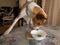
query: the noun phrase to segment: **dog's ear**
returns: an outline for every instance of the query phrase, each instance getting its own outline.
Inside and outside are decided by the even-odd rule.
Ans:
[[[33,13],[36,14],[37,14],[42,10],[38,7],[36,5],[33,9]]]
[[[43,14],[43,15],[47,20],[48,16],[41,7],[34,6],[36,7],[33,8],[33,12],[36,16],[38,13]]]
[[[48,16],[42,8],[41,8],[39,12],[39,14],[42,14],[47,20]]]

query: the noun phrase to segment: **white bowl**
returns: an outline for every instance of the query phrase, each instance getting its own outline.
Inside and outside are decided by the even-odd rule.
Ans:
[[[35,40],[42,40],[46,38],[47,33],[45,31],[41,30],[33,30],[30,32],[32,36]]]

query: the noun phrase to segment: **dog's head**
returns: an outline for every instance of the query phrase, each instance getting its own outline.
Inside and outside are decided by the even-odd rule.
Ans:
[[[39,26],[45,23],[47,19],[48,16],[47,15],[42,8],[36,7],[35,7],[33,11],[34,15],[35,14],[33,18],[32,19],[33,25],[36,26],[34,27]]]
[[[32,19],[32,20],[34,26],[39,26],[45,23],[47,19],[42,15],[44,14],[39,14],[39,13],[33,18]]]

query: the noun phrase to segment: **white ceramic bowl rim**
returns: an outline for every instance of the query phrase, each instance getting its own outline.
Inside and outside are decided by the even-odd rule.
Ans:
[[[41,30],[32,30],[31,33],[32,37],[36,40],[42,40],[46,38],[47,33],[45,31]],[[38,35],[41,35],[41,37],[36,36]]]

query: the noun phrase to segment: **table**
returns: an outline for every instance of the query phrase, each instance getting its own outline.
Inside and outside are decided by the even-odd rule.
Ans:
[[[29,39],[29,44],[32,45],[58,45],[53,42],[55,40],[56,42],[56,40],[53,34],[49,34],[48,32],[48,34],[46,38],[46,39],[40,41],[34,40],[35,39],[31,36],[30,31],[26,31],[25,33],[25,37],[26,37],[28,41]]]
[[[54,35],[49,33],[50,32],[46,32],[47,34],[46,39],[40,41],[34,40],[34,39],[31,34],[30,35],[31,30],[27,30],[25,33],[25,36],[28,41],[29,39],[29,44],[32,45],[59,45],[54,41],[58,41],[57,40]]]
[[[10,34],[7,35],[3,35],[0,37],[0,45],[37,45],[37,41],[36,40],[29,40],[26,38],[26,35],[25,35],[26,34],[26,31],[31,31],[31,29],[29,28],[29,26],[26,26],[26,25],[22,26],[16,29],[14,29],[10,32]],[[55,41],[57,43],[56,40],[55,36],[52,34],[48,32],[47,32],[48,33],[48,36],[47,37],[49,37],[48,39],[45,39],[45,40],[41,41],[41,43],[42,45],[45,45],[46,42],[47,44],[49,43],[49,45],[54,45],[54,44],[57,45],[57,44],[50,42],[50,41],[53,41],[54,42]],[[15,41],[11,41],[9,42],[9,41],[8,42],[6,40],[7,37],[13,37],[16,39]],[[26,29],[26,28],[28,28]],[[29,38],[29,39],[31,39]],[[49,40],[51,40],[49,41]],[[28,29],[29,29],[29,30]]]

